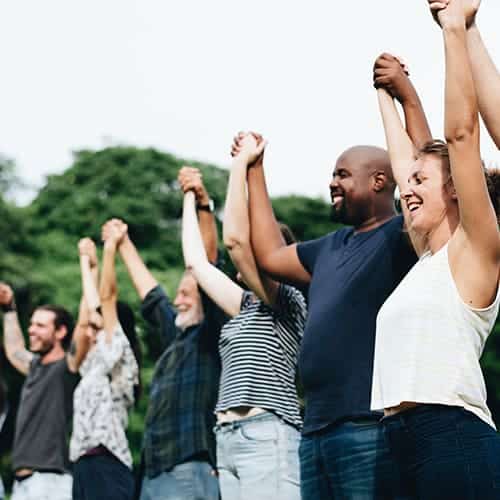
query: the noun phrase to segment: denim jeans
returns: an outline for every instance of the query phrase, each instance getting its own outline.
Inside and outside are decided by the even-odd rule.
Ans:
[[[365,420],[350,421],[330,426],[313,434],[302,436],[300,447],[301,487],[302,500],[400,500],[410,498],[405,495],[396,464],[392,459],[385,441],[381,424],[376,420],[365,419]]]
[[[267,412],[255,416],[216,426],[217,452],[217,464],[222,500],[300,500],[298,455],[299,431],[282,421],[272,413]]]
[[[68,474],[62,474],[43,472],[34,472],[32,476],[22,481],[15,481],[11,500],[72,500],[72,476]]]
[[[481,500],[500,499],[500,438],[494,429],[473,414],[459,407],[436,405],[423,405],[389,417],[384,418],[382,422],[387,440],[414,498],[425,500]]]
[[[219,493],[218,482],[212,467],[208,462],[202,461],[189,461],[175,466],[172,470],[163,473],[153,478],[144,477],[141,490],[140,500],[219,500]]]
[[[116,458],[106,455],[97,455],[95,456],[83,456],[74,464],[73,473],[73,500],[133,500],[135,486],[133,474],[131,470]]]

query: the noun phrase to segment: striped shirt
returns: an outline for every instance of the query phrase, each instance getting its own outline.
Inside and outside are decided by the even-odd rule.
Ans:
[[[216,412],[223,411],[242,406],[257,407],[273,412],[286,422],[298,428],[302,425],[295,380],[298,352],[304,329],[306,316],[306,305],[303,295],[295,288],[285,285],[280,285],[275,308],[270,308],[249,291],[243,294],[240,313],[229,321],[222,329],[219,344],[222,367],[218,401]]]

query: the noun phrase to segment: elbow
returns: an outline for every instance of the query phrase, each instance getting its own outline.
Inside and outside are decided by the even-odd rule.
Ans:
[[[246,240],[238,235],[234,234],[224,234],[223,242],[225,247],[228,251],[228,252],[237,251],[237,250],[245,247],[249,247],[250,243],[249,239]]]
[[[445,137],[447,144],[451,145],[455,145],[470,142],[478,137],[479,131],[479,123],[476,116],[476,119],[472,118],[466,123],[450,127],[446,127],[445,132]]]

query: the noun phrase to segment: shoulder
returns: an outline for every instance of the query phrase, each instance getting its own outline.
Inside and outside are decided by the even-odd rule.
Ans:
[[[297,244],[297,255],[302,264],[308,272],[312,272],[316,259],[322,254],[330,249],[332,249],[336,246],[337,242],[342,241],[349,232],[352,232],[352,228],[345,227],[313,240],[302,242]]]

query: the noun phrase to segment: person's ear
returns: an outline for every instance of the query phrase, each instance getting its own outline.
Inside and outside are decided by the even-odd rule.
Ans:
[[[67,334],[68,333],[67,328],[65,325],[61,325],[60,327],[56,329],[55,334],[57,340],[61,342],[63,341]]]
[[[383,191],[386,186],[387,182],[387,178],[386,174],[382,171],[378,171],[373,174],[372,180],[373,178],[373,189],[375,192],[379,192]]]

